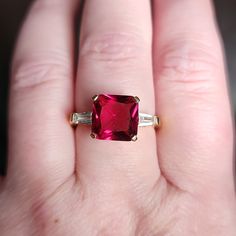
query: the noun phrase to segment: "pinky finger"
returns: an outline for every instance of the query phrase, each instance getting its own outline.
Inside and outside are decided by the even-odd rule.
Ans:
[[[12,75],[10,94],[9,137],[9,158],[8,179],[14,181],[21,189],[21,184],[34,185],[36,181],[40,186],[46,187],[52,189],[59,185],[74,173],[74,135],[72,130],[67,123],[67,116],[72,109],[73,103],[73,40],[74,36],[73,31],[74,17],[76,5],[79,1],[75,0],[69,1],[60,0],[56,1],[44,0],[37,0],[33,5],[24,24],[19,37],[13,62]]]

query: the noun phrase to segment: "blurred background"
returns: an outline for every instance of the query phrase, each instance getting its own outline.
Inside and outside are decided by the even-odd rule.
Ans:
[[[0,0],[0,118],[0,174],[4,174],[4,170],[6,165],[7,147],[7,101],[8,93],[9,71],[10,63],[13,49],[18,31],[26,12],[32,0]],[[231,94],[232,105],[235,113],[236,109],[236,81],[235,77],[236,73],[236,0],[215,0],[214,2],[216,9],[216,14],[226,51],[227,67],[229,75],[229,87]]]

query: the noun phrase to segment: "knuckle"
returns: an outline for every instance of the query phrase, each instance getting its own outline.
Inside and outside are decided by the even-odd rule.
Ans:
[[[121,66],[128,65],[130,66],[138,63],[147,50],[147,44],[143,38],[139,34],[128,32],[114,32],[110,33],[101,34],[96,36],[89,36],[85,38],[81,45],[80,57],[85,63],[95,61],[106,64],[108,66]]]
[[[46,83],[55,83],[53,84],[61,83],[61,81],[68,79],[71,75],[71,69],[69,65],[69,61],[63,56],[54,54],[55,55],[37,55],[28,57],[18,61],[14,62],[12,70],[12,77],[11,86],[13,90],[20,90],[30,88],[30,89],[41,86]]]
[[[205,44],[200,41],[186,40],[181,40],[183,41],[178,41],[163,48],[159,55],[159,59],[157,67],[156,66],[158,75],[164,83],[174,83],[174,86],[178,86],[178,88],[182,88],[185,92],[188,91],[196,93],[200,93],[209,92],[209,87],[213,88],[216,80],[215,79],[222,75],[223,68],[222,67],[223,64],[221,60],[221,56],[216,52],[209,46]]]

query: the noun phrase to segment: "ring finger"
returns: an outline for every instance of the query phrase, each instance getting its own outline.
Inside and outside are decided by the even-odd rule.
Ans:
[[[152,34],[150,5],[149,1],[121,0],[116,1],[96,0],[89,0],[85,2],[81,31],[81,37],[79,59],[78,76],[76,90],[76,108],[79,112],[91,110],[91,97],[96,94],[132,95],[140,98],[140,110],[145,113],[154,114],[155,109],[154,100],[154,93],[152,71],[152,61],[151,44]],[[105,184],[110,184],[116,182],[116,180],[127,182],[127,179],[138,188],[141,182],[149,186],[154,184],[159,175],[156,152],[155,130],[152,127],[140,128],[137,142],[105,141],[90,139],[90,132],[87,127],[80,126],[77,130],[77,153],[78,155],[77,168],[81,181],[85,181],[89,177],[97,187],[99,182]]]

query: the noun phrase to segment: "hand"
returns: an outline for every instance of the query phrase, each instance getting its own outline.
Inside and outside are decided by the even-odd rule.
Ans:
[[[75,21],[80,4],[78,0],[39,0],[34,3],[24,24],[17,45],[13,62],[10,98],[8,175],[0,181],[0,228],[1,236],[55,235],[88,236],[102,235],[121,236],[126,235],[159,236],[234,236],[236,231],[235,200],[232,168],[233,146],[233,130],[221,46],[214,19],[210,1],[204,0],[191,1],[155,0],[152,5],[153,19],[149,1],[123,0],[110,1],[102,0],[87,0],[84,5],[80,38],[78,64],[76,58],[76,44]],[[161,115],[162,127],[156,132],[152,127],[140,129],[137,142],[100,141],[91,139],[89,127],[81,126],[74,129],[69,125],[68,116],[73,111],[91,111],[91,96],[104,92],[114,94],[139,95],[141,111],[148,113]]]

